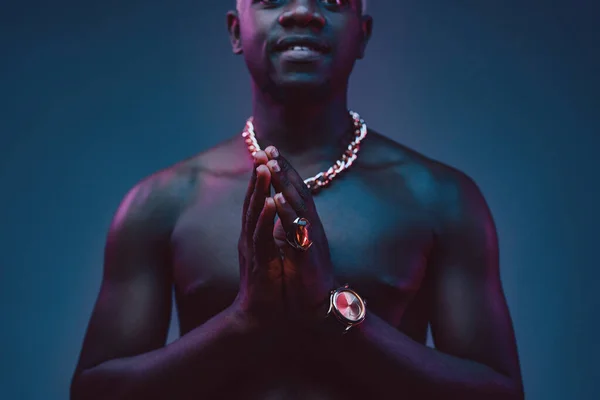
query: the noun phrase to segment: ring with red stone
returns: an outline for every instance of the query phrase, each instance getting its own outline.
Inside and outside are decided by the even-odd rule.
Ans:
[[[289,245],[295,249],[302,251],[306,251],[310,248],[313,243],[310,239],[309,231],[310,225],[309,221],[305,218],[299,218],[294,219],[293,223],[294,229],[287,233],[286,239]]]

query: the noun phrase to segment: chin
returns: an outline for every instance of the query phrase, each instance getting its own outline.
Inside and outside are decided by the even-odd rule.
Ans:
[[[304,99],[309,96],[312,100],[316,97],[321,98],[330,95],[332,87],[331,80],[325,77],[312,74],[293,73],[295,74],[287,74],[272,80],[272,87],[278,95],[284,99],[291,100],[300,98]]]
[[[331,93],[330,86],[301,84],[289,85],[279,87],[278,95],[281,100],[286,103],[311,102],[318,100],[322,101],[330,97]]]
[[[316,90],[325,86],[329,86],[329,80],[322,77],[319,77],[301,74],[295,74],[292,76],[288,76],[277,79],[275,83],[278,87],[290,89],[301,90]]]

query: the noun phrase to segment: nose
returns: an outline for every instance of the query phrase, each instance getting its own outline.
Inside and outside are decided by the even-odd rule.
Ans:
[[[311,26],[321,30],[325,24],[325,18],[319,11],[314,0],[292,1],[288,9],[281,14],[279,18],[279,23],[285,27],[297,26],[306,27]]]

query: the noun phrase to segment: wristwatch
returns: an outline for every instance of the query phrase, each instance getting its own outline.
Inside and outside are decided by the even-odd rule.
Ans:
[[[364,321],[366,314],[366,301],[355,291],[350,288],[348,284],[345,285],[337,289],[331,291],[329,303],[329,308],[327,312],[327,320],[332,316],[344,327],[343,333],[347,332],[354,326],[358,325]]]

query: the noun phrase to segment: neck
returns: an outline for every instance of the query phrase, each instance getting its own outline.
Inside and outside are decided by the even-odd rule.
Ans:
[[[276,99],[268,93],[254,88],[253,93],[253,122],[258,142],[263,149],[270,145],[274,145],[286,154],[296,157],[312,155],[316,157],[327,157],[340,152],[340,146],[344,147],[348,145],[353,129],[352,122],[347,109],[346,92],[330,97],[322,97],[315,102],[315,97],[307,95],[289,96],[297,99],[293,101]]]

